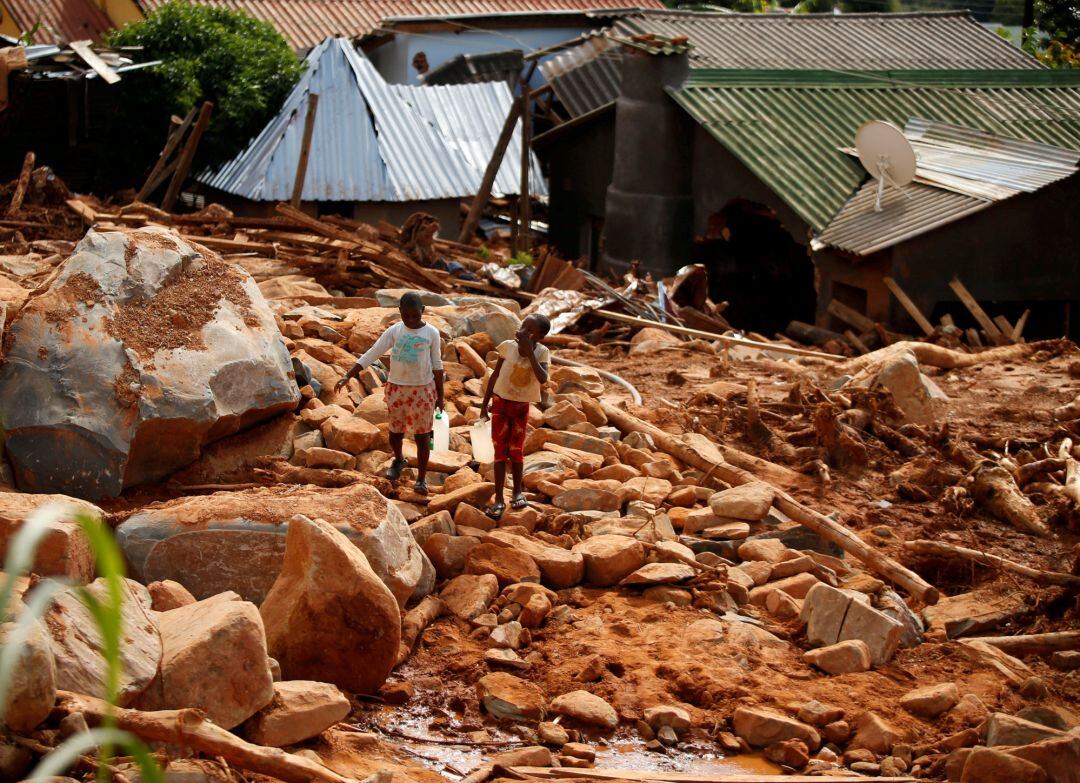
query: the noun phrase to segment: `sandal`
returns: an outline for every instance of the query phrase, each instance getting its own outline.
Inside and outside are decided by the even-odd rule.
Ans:
[[[519,493],[514,496],[511,502],[511,508],[515,510],[525,509],[528,505],[528,502],[523,493]]]
[[[387,470],[385,476],[392,482],[396,482],[400,477],[402,472],[407,465],[407,460],[403,459],[399,460],[395,459]]]
[[[506,507],[504,502],[498,502],[487,508],[486,515],[495,520],[501,519]]]
[[[414,489],[418,494],[426,496],[428,493],[428,488],[426,480],[417,480],[414,485]]]

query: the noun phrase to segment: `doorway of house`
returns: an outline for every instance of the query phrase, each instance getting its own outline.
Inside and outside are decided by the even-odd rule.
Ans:
[[[693,261],[704,264],[709,271],[710,297],[715,302],[726,301],[730,304],[723,316],[736,328],[757,331],[768,335],[783,331],[791,319],[813,322],[815,311],[814,271],[807,247],[796,242],[767,206],[739,199],[731,202],[709,218],[705,236],[696,238],[692,251]]]

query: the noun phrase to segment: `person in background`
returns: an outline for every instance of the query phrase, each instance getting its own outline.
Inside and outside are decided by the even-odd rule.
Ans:
[[[435,410],[444,408],[444,373],[441,355],[441,338],[437,329],[423,321],[424,304],[418,292],[407,292],[400,298],[399,311],[402,320],[388,328],[334,387],[340,391],[347,383],[389,351],[390,355],[389,377],[384,389],[389,418],[389,441],[394,457],[386,475],[389,480],[396,483],[407,464],[402,452],[405,435],[414,436],[417,450],[418,477],[414,488],[421,494],[428,493],[426,479]]]
[[[514,339],[505,341],[496,348],[500,358],[488,383],[481,411],[481,418],[487,417],[490,403],[492,437],[495,453],[494,471],[495,493],[494,504],[486,511],[491,518],[499,519],[505,511],[505,488],[506,466],[510,462],[513,485],[511,507],[518,510],[528,505],[523,493],[523,450],[530,404],[541,402],[541,386],[547,381],[550,363],[550,350],[539,343],[550,331],[550,321],[543,315],[535,314],[525,318]]]

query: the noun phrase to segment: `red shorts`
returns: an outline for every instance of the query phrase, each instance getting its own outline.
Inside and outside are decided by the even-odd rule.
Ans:
[[[493,394],[491,405],[491,426],[495,457],[495,461],[502,462],[509,461],[515,463],[523,463],[523,447],[526,435],[530,403],[507,400]]]
[[[437,400],[436,384],[432,382],[424,386],[405,386],[387,382],[384,387],[384,393],[389,415],[389,428],[391,433],[402,433],[406,435],[414,435],[427,433],[433,431],[433,418]]]

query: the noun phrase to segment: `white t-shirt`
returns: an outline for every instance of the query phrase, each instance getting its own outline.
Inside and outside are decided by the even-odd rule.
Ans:
[[[541,385],[535,374],[528,358],[520,355],[516,340],[506,340],[498,346],[497,351],[504,361],[503,366],[494,388],[494,393],[505,400],[536,403],[541,400]],[[534,354],[539,364],[547,371],[550,363],[550,350],[542,344],[536,344]]]
[[[389,382],[405,386],[425,386],[434,380],[433,370],[443,370],[440,334],[434,326],[427,324],[418,329],[410,329],[401,321],[386,330],[369,350],[360,357],[358,364],[365,369],[389,351],[390,355]]]

